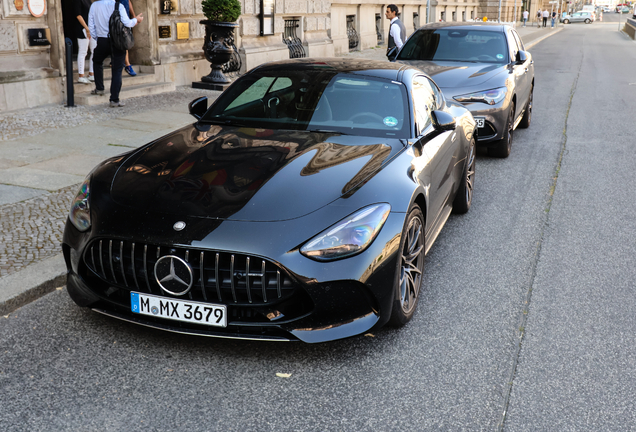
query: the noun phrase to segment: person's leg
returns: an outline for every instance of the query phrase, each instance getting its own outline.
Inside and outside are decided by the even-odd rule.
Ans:
[[[85,59],[87,54],[89,42],[89,40],[85,38],[83,39],[77,39],[78,47],[78,55],[77,60],[78,70],[78,74],[80,78],[79,82],[89,81],[84,78],[85,63]]]
[[[104,59],[110,55],[110,42],[108,38],[98,38],[93,58],[93,65],[95,80],[95,87],[97,91],[104,92],[103,73],[103,63]]]
[[[124,70],[131,76],[136,76],[137,74],[133,69],[129,61],[129,53],[130,52],[126,51],[125,60],[125,65]]]
[[[91,38],[89,43],[91,54],[89,60],[89,80],[94,81],[94,69],[93,62],[95,50],[97,43],[96,39]]]
[[[110,100],[112,102],[119,102],[119,94],[121,89],[122,83],[122,74],[124,67],[125,58],[126,52],[113,47],[111,56],[112,62],[112,76],[110,92],[111,93]]]

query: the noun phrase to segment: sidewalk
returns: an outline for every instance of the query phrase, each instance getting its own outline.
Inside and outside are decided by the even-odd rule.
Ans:
[[[0,314],[4,315],[63,285],[65,281],[65,267],[60,248],[63,229],[71,202],[78,186],[93,167],[102,160],[137,147],[194,121],[187,111],[188,102],[204,94],[213,101],[221,92],[180,87],[175,92],[126,100],[124,108],[109,108],[108,97],[104,95],[104,104],[91,107],[81,106],[75,107],[51,106],[10,112],[0,116]],[[523,27],[518,24],[517,29],[524,42],[526,49],[530,49],[542,40],[561,31],[562,27],[551,28]],[[343,54],[347,57],[386,60],[384,47]]]

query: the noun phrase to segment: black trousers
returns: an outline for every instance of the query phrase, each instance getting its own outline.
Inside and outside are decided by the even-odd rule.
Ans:
[[[119,102],[119,95],[122,85],[122,76],[125,60],[126,51],[112,47],[109,38],[97,38],[97,45],[94,52],[93,59],[93,64],[96,90],[104,91],[103,70],[103,62],[107,56],[111,56],[112,64],[112,76],[110,90],[110,101],[115,102]]]
[[[543,27],[547,27],[547,19],[548,19],[547,17],[543,17]]]

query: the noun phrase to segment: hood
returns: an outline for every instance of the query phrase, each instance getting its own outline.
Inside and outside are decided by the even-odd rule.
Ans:
[[[153,213],[172,214],[227,220],[271,221],[286,220],[300,217],[330,203],[372,177],[404,146],[396,139],[350,136],[335,134],[213,126],[203,133],[192,125],[177,131],[143,147],[127,158],[117,171],[111,184],[111,197],[119,204]]]
[[[507,65],[486,63],[457,62],[445,61],[401,61],[399,62],[413,66],[423,71],[432,77],[436,84],[441,88],[459,88],[481,86],[496,76],[508,72]],[[494,87],[499,85],[493,82]]]

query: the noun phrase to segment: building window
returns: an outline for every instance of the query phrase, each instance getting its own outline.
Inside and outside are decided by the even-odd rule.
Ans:
[[[299,18],[293,18],[289,19],[285,19],[285,29],[283,35],[283,42],[288,46],[289,52],[289,58],[303,58],[307,56],[302,43],[300,39],[297,35],[296,30],[299,26]]]
[[[440,21],[445,22],[446,20],[446,15],[445,11],[442,11],[440,14]]]
[[[470,15],[470,19],[473,20],[474,20],[474,11],[471,11]]]
[[[464,11],[462,11],[462,21],[466,21],[466,12]]]
[[[377,43],[378,45],[382,45],[384,43],[384,39],[382,31],[382,15],[380,14],[375,14],[375,23],[377,39]]]
[[[346,17],[347,25],[347,34],[349,42],[349,50],[354,50],[358,47],[359,43],[359,37],[355,28],[355,15],[349,15]]]
[[[413,18],[414,30],[417,30],[419,27],[420,26],[419,21],[419,14],[416,12],[413,13]]]
[[[456,12],[454,12],[456,11],[452,12],[452,21],[457,21],[456,16]]]
[[[261,36],[270,35],[274,35],[274,20],[275,0],[261,0],[260,19],[261,28],[260,33]]]

